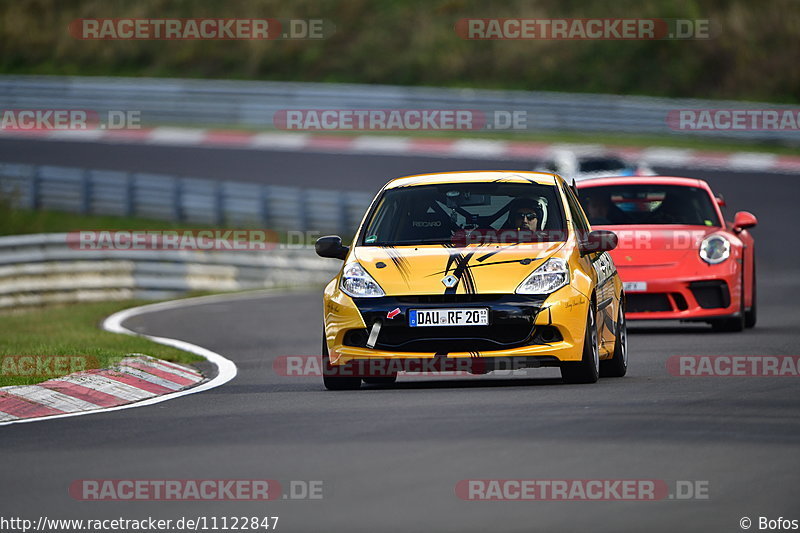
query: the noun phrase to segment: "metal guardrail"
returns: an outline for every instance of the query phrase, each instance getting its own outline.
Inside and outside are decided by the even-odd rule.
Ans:
[[[274,127],[273,116],[277,111],[285,109],[472,109],[490,113],[498,111],[526,111],[528,131],[573,131],[606,133],[611,132],[714,136],[798,144],[797,131],[673,131],[667,125],[668,112],[678,109],[786,109],[790,108],[767,103],[544,92],[536,91],[506,91],[344,84],[172,79],[33,76],[0,76],[0,109],[88,109],[103,113],[112,110],[140,110],[143,126],[167,124],[206,125],[233,125],[268,129]]]
[[[35,209],[49,209],[95,215],[127,216],[194,224],[241,227],[258,227],[276,230],[314,231],[352,235],[372,198],[370,193],[316,189],[211,180],[155,174],[69,167],[0,163],[0,198],[8,198],[14,206]]]
[[[330,281],[340,264],[317,257],[312,248],[299,245],[263,251],[127,250],[83,250],[70,245],[66,233],[0,237],[0,308],[66,302],[137,298],[162,299],[190,291],[225,291],[318,284]],[[100,215],[129,216],[199,225],[261,228],[352,235],[371,199],[371,194],[208,180],[165,175],[80,168],[0,163],[0,199],[10,200],[12,206]]]
[[[172,297],[190,291],[226,291],[280,287],[296,287],[327,283],[334,275],[342,263],[318,258],[311,247],[263,251],[116,250],[80,250],[69,246],[66,233],[54,233],[0,237],[0,308],[57,303],[138,298],[143,299],[159,299]]]

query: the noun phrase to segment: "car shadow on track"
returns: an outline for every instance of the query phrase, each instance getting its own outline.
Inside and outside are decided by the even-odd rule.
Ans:
[[[477,388],[520,387],[543,386],[562,385],[565,383],[559,378],[522,378],[512,379],[487,377],[489,378],[477,379],[473,380],[467,379],[443,379],[420,381],[399,381],[391,385],[370,385],[366,384],[362,385],[362,390],[374,390],[391,389],[395,390],[406,389],[454,389]]]
[[[682,325],[644,326],[634,326],[628,323],[628,333],[633,335],[646,334],[709,334],[730,335],[731,333],[714,331],[709,325]]]

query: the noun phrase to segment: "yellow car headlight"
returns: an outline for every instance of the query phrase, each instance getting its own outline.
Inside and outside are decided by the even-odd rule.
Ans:
[[[352,262],[345,266],[342,274],[340,286],[342,291],[352,297],[381,297],[386,295],[383,290],[378,284],[363,268],[358,262]]]
[[[567,262],[563,259],[554,257],[547,260],[529,275],[517,288],[515,292],[518,294],[549,294],[562,287],[568,284],[570,280],[570,275]]]

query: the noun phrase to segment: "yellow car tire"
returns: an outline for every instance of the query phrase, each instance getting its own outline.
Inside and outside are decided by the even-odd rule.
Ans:
[[[624,298],[621,297],[616,326],[616,338],[612,358],[600,362],[600,377],[623,377],[627,373],[628,361],[627,332],[627,326],[625,321],[624,308],[623,304]]]
[[[361,384],[361,378],[356,376],[337,376],[333,373],[337,370],[330,364],[328,348],[323,333],[322,350],[322,359],[323,383],[326,389],[339,391],[342,390],[356,390],[360,388]]]
[[[561,366],[561,371],[562,379],[568,383],[594,383],[598,381],[599,375],[599,351],[596,318],[596,312],[593,301],[589,307],[586,323],[586,332],[584,338],[583,353],[581,361],[577,362],[563,363]]]

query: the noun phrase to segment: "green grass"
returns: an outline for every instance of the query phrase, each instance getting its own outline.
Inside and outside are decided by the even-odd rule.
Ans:
[[[139,218],[108,216],[86,215],[55,211],[19,209],[12,209],[5,205],[0,205],[0,235],[8,235],[42,233],[54,233],[84,230],[150,230],[184,228],[189,226],[185,225],[178,226],[167,221],[163,221]]]
[[[99,329],[103,319],[117,311],[150,302],[131,300],[38,307],[0,311],[0,386],[35,384],[72,371],[57,372],[54,366],[56,358],[69,357],[65,369],[72,363],[104,369],[130,353],[142,353],[166,360],[182,363],[191,363],[204,360],[193,354],[158,344],[143,338],[111,333]],[[189,225],[139,218],[84,215],[52,211],[35,211],[9,208],[0,201],[0,235],[8,235],[86,230],[135,230],[190,229]],[[39,356],[41,361],[49,361],[47,375],[20,375],[20,360],[9,356]],[[195,291],[185,296],[200,296],[216,293]],[[284,240],[286,234],[278,234]]]
[[[130,353],[142,353],[170,361],[187,364],[204,360],[196,355],[152,342],[147,339],[103,331],[99,328],[103,319],[116,311],[145,303],[140,301],[116,301],[112,302],[74,304],[67,306],[50,307],[0,312],[0,329],[3,333],[0,348],[0,386],[34,384],[59,375],[52,363],[48,369],[53,371],[53,375],[41,376],[19,376],[18,360],[6,356],[32,355],[47,358],[68,356],[75,357],[72,361],[103,369]]]
[[[107,332],[100,329],[100,324],[104,318],[117,311],[150,302],[138,301],[114,301],[110,302],[72,304],[68,306],[50,306],[0,311],[0,386],[35,384],[69,372],[54,372],[44,376],[19,376],[19,360],[7,356],[40,356],[42,361],[51,360],[48,370],[53,369],[54,357],[74,357],[70,361],[83,365],[87,363],[96,368],[106,368],[129,353],[142,353],[166,360],[184,363],[203,361],[200,357],[141,338]],[[9,208],[0,201],[0,235],[9,235],[87,230],[135,230],[190,229],[191,225],[139,218],[84,215],[53,211],[37,211]],[[185,296],[199,296],[213,293],[195,291]]]
[[[105,230],[109,231],[162,230],[242,229],[247,229],[232,225],[224,225],[219,228],[215,226],[182,223],[131,217],[121,217],[101,215],[86,215],[57,211],[18,209],[9,208],[0,198],[0,236],[42,233],[60,233],[76,231]],[[284,231],[273,231],[268,236],[269,240],[273,238],[282,243],[287,243],[290,235]],[[313,235],[308,234],[306,244],[313,244]],[[250,228],[261,229],[251,224]],[[291,243],[296,245],[296,236]]]
[[[0,2],[0,72],[19,74],[96,75],[271,80],[464,87],[726,99],[794,103],[800,102],[800,76],[797,68],[800,3],[795,1],[709,0],[508,0],[500,3],[475,0],[359,0],[321,2],[317,0],[138,0],[134,2],[122,0],[38,0]],[[70,22],[80,18],[130,18],[262,17],[323,19],[335,25],[335,32],[322,40],[201,40],[179,41],[135,40],[83,40],[72,37],[67,29]],[[607,18],[611,17],[710,20],[712,38],[692,40],[487,40],[463,40],[453,27],[461,18]]]

